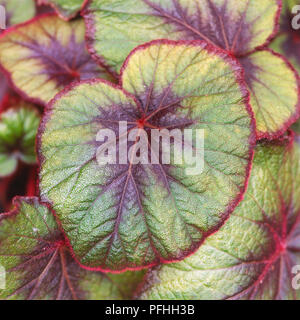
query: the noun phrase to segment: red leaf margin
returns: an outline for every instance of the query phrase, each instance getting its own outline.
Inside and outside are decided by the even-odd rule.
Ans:
[[[38,157],[38,175],[37,186],[38,194],[41,194],[40,184],[39,184],[42,166],[45,160],[44,156],[41,151],[42,139],[42,135],[46,129],[46,125],[52,114],[54,104],[70,91],[82,84],[91,84],[104,83],[116,89],[122,90],[124,94],[132,99],[140,106],[140,103],[135,96],[124,90],[122,86],[122,75],[127,66],[130,59],[133,54],[150,46],[156,44],[185,45],[191,45],[196,46],[205,44],[205,48],[210,52],[215,54],[221,57],[231,65],[235,65],[240,67],[240,72],[236,71],[234,72],[241,90],[245,95],[245,106],[251,120],[251,133],[249,139],[249,152],[248,156],[249,160],[246,170],[245,182],[243,187],[238,194],[235,199],[232,200],[227,209],[223,214],[225,217],[211,230],[203,234],[203,240],[198,243],[194,246],[192,251],[185,255],[177,259],[169,260],[162,259],[158,262],[134,268],[126,267],[120,270],[114,270],[97,267],[89,267],[81,263],[76,256],[70,241],[55,211],[52,210],[61,231],[62,232],[72,256],[79,265],[84,269],[91,271],[100,271],[106,273],[113,273],[118,274],[127,271],[137,271],[156,266],[159,264],[168,264],[180,261],[194,254],[204,242],[206,238],[217,232],[226,222],[236,207],[243,199],[248,186],[252,167],[255,148],[257,140],[256,131],[256,121],[250,103],[250,95],[244,79],[244,70],[237,59],[226,51],[222,49],[209,44],[202,40],[195,40],[191,41],[185,40],[181,40],[177,41],[165,39],[161,39],[148,42],[135,48],[128,56],[122,66],[119,80],[119,84],[115,84],[103,79],[90,79],[70,84],[57,94],[46,106],[45,111],[39,126],[37,137],[36,150]],[[47,204],[50,208],[54,204],[48,199],[42,199],[42,203]]]
[[[48,0],[35,0],[36,4],[36,6],[40,6],[45,5],[50,7],[55,10],[56,14],[62,19],[66,21],[68,21],[74,18],[84,9],[87,4],[88,0],[83,0],[83,2],[80,9],[78,9],[78,11],[73,14],[69,16],[65,16],[61,13],[56,4],[52,3],[53,2],[48,2]]]
[[[1,63],[0,64],[0,70],[6,77],[8,83],[11,88],[20,96],[26,101],[40,106],[44,106],[46,104],[41,100],[42,99],[29,97],[25,92],[16,86],[14,82],[11,77],[11,73],[3,67]],[[0,35],[0,39],[2,39],[5,35],[15,31],[19,28],[21,28],[35,22],[36,21],[42,18],[47,17],[56,16],[58,15],[54,12],[55,13],[51,12],[50,13],[46,13],[39,15],[38,15],[31,19],[27,21],[13,26],[7,29]]]
[[[10,71],[3,67],[1,63],[0,64],[0,72],[2,72],[5,76],[9,86],[11,88],[21,97],[26,101],[40,106],[44,107],[47,105],[44,101],[39,98],[35,98],[31,97],[16,85],[12,79]],[[27,21],[13,26],[4,31],[0,36],[0,39],[10,33],[14,32],[18,29],[34,23],[39,20],[44,18],[51,17],[59,17],[56,12],[47,12],[49,13],[45,13],[38,15],[31,19]],[[77,83],[81,80],[74,80],[73,83]],[[114,77],[114,75],[108,71],[108,73]],[[95,61],[93,60],[91,59],[91,61]],[[99,66],[103,67],[102,65]],[[107,70],[106,67],[105,70]]]
[[[254,49],[247,53],[243,55],[239,56],[236,56],[239,58],[244,57],[262,49],[267,47],[277,35],[280,29],[280,19],[282,11],[283,5],[283,1],[287,1],[285,0],[277,0],[278,7],[274,20],[274,26],[273,31],[266,40],[263,44],[256,47]]]
[[[290,127],[292,125],[300,118],[300,76],[298,72],[295,68],[289,61],[286,57],[276,52],[270,48],[266,47],[260,47],[255,51],[250,53],[245,56],[238,58],[246,58],[250,55],[255,52],[262,51],[267,51],[284,61],[284,64],[285,62],[287,68],[291,70],[295,76],[297,82],[298,90],[298,100],[295,109],[295,111],[291,117],[284,123],[280,129],[279,129],[274,133],[265,133],[261,134],[257,131],[257,140],[259,141],[265,139],[269,141],[275,140],[280,138]]]
[[[112,68],[106,64],[105,59],[98,54],[94,47],[94,39],[96,31],[95,26],[95,22],[94,24],[95,19],[93,19],[92,14],[89,10],[89,7],[92,0],[85,0],[85,4],[81,12],[81,15],[84,19],[86,27],[86,31],[85,36],[87,49],[90,54],[95,61],[102,66],[117,79],[121,76]],[[274,20],[274,27],[272,32],[263,44],[256,47],[252,50],[240,56],[233,55],[235,54],[227,50],[227,53],[231,55],[236,58],[240,58],[255,52],[269,45],[275,37],[279,30],[280,26],[280,18],[282,10],[283,5],[282,0],[277,0],[278,8]],[[190,41],[199,41],[195,39]],[[226,51],[225,49],[218,47],[219,48]],[[196,1],[202,1],[198,0]]]

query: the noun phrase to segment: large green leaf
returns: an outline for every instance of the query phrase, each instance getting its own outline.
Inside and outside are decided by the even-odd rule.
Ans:
[[[198,248],[206,237],[219,228],[240,200],[244,192],[252,159],[252,153],[255,137],[252,115],[247,104],[247,91],[243,85],[240,65],[229,56],[204,42],[176,42],[163,40],[153,42],[138,48],[129,56],[124,66],[121,77],[123,89],[99,80],[84,82],[60,93],[52,102],[41,126],[39,137],[39,149],[41,165],[40,178],[41,197],[52,203],[78,259],[85,265],[110,270],[143,267],[167,261],[180,260]],[[179,129],[181,133],[186,129],[204,130],[204,170],[193,175],[187,173],[188,163],[185,159],[181,166],[172,157],[170,166],[161,162],[161,150],[156,152],[150,138],[151,128]],[[131,158],[120,164],[100,166],[96,159],[97,151],[103,144],[95,139],[100,129],[110,129],[120,138],[127,134],[119,134],[119,125],[123,120],[128,122],[127,133],[137,128],[137,136],[141,136],[141,129],[145,129],[147,151],[141,151],[145,159],[152,154],[156,164],[135,164]],[[131,147],[137,148],[137,143],[129,142],[125,152],[126,157]],[[199,149],[194,142],[189,141],[183,144]],[[177,144],[173,141],[171,150],[173,154]],[[122,144],[118,138],[117,149]]]
[[[283,141],[257,147],[248,189],[244,199],[232,214],[224,226],[215,234],[209,238],[195,254],[179,263],[162,266],[152,270],[148,274],[145,286],[141,291],[140,298],[145,299],[271,299],[300,299],[300,290],[297,290],[296,266],[300,264],[300,141],[294,142],[292,138],[288,138]]]
[[[273,33],[275,28],[275,20],[279,8],[277,0],[250,0],[245,1],[233,0],[91,0],[85,10],[84,16],[87,26],[87,39],[91,52],[115,70],[119,71],[124,60],[131,50],[138,45],[154,39],[167,38],[178,40],[191,40],[198,39],[205,40],[212,44],[225,49],[239,56],[250,52],[267,41]]]
[[[43,5],[43,4],[52,6],[57,12],[62,19],[68,20],[75,17],[79,12],[82,8],[86,2],[85,0],[37,0],[39,5]]]
[[[33,164],[36,162],[35,145],[35,141],[40,119],[39,113],[33,106],[23,102],[13,107],[0,114],[0,177],[8,176],[14,172],[17,166],[19,160],[20,160],[28,164]]]
[[[251,102],[257,124],[257,133],[258,139],[266,138],[271,139],[280,136],[299,117],[300,109],[300,102],[297,93],[299,86],[295,74],[288,64],[280,57],[270,52],[263,51],[259,53],[249,54],[268,43],[277,30],[281,1],[277,0],[134,0],[91,0],[88,5],[84,14],[87,27],[87,38],[89,50],[94,58],[108,66],[113,71],[118,72],[127,54],[137,45],[153,39],[164,38],[180,40],[194,40],[201,39],[219,47],[242,59],[242,64],[248,66],[245,70],[245,75],[251,94]],[[283,97],[278,97],[282,87],[285,91]]]
[[[0,39],[0,63],[11,80],[17,90],[25,99],[45,105],[50,100],[61,90],[68,85],[76,81],[100,77],[105,79],[112,80],[112,77],[101,67],[92,60],[85,47],[85,42],[84,38],[85,28],[83,20],[81,19],[69,22],[63,21],[54,14],[50,14],[40,16],[34,19],[10,29]]]
[[[7,299],[22,300],[26,299],[47,300],[68,300],[72,299],[101,300],[130,299],[136,287],[143,277],[143,272],[128,272],[116,275],[92,272],[82,269],[73,259],[51,211],[47,206],[40,204],[37,198],[14,198],[15,209],[8,213],[0,215],[0,264],[6,273],[5,289],[0,291],[0,299]]]

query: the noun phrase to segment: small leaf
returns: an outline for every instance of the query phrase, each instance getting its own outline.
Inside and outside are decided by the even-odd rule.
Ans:
[[[6,11],[6,26],[7,28],[13,25],[21,23],[26,21],[34,17],[36,10],[35,5],[35,1],[33,0],[0,0],[0,5],[4,7]],[[2,31],[0,27],[0,35],[3,30]]]
[[[9,299],[20,300],[29,299],[44,300],[67,300],[76,299],[93,300],[116,299],[129,299],[143,276],[142,272],[132,272],[116,275],[97,273],[84,270],[73,259],[63,237],[49,208],[39,202],[37,198],[14,198],[15,209],[9,213],[0,215],[0,263],[6,270],[6,288],[0,291],[0,299]]]
[[[40,120],[40,116],[37,110],[33,106],[23,102],[20,103],[20,104],[10,108],[4,112],[0,114],[0,177],[8,176],[15,171],[19,160],[20,160],[28,164],[33,164],[36,162],[35,145],[35,140]]]
[[[246,77],[245,77],[250,93],[250,101],[257,123],[258,139],[267,138],[275,138],[283,134],[291,124],[295,122],[299,117],[300,111],[299,81],[297,81],[298,74],[293,70],[288,62],[281,56],[269,50],[260,50],[239,60],[244,68]]]
[[[83,7],[86,2],[87,1],[81,0],[37,0],[39,5],[49,5],[53,7],[61,18],[68,20],[74,18],[80,11]]]
[[[164,262],[182,259],[196,249],[208,235],[218,229],[241,199],[247,183],[255,137],[252,114],[247,103],[247,91],[243,85],[240,65],[229,56],[204,42],[178,42],[162,40],[149,43],[135,49],[126,61],[122,70],[121,81],[123,89],[102,81],[87,81],[61,93],[52,102],[40,128],[39,141],[39,156],[41,161],[40,182],[41,197],[52,203],[78,259],[87,266],[107,270],[119,270],[144,267]],[[172,159],[170,166],[161,162],[162,154],[155,151],[150,138],[150,128],[167,129],[178,129],[183,134],[185,129],[204,129],[204,170],[193,175],[187,174],[186,170],[189,166],[185,161],[181,166]],[[102,144],[95,139],[100,129],[111,129],[119,138],[119,123],[127,120],[129,131],[139,128],[144,130],[147,140],[144,157],[154,157],[152,164],[134,164],[127,156],[131,147],[137,147],[137,143],[128,143],[125,152],[125,164],[111,164],[101,167],[96,160],[97,151]],[[196,148],[194,141],[189,144]],[[117,139],[117,149],[121,145]]]
[[[292,24],[293,20],[296,15],[292,13],[292,8],[295,6],[300,4],[298,0],[284,0],[283,3],[283,11],[282,9],[280,28],[278,36],[272,42],[270,46],[272,49],[289,59],[289,60],[297,70],[299,73],[300,71],[300,29],[294,29]]]
[[[66,22],[60,19],[54,14],[50,14],[41,16],[7,31],[0,39],[0,63],[10,78],[15,87],[24,98],[44,105],[56,95],[61,89],[75,81],[99,77],[107,79],[112,79],[110,75],[101,67],[98,66],[90,57],[85,48],[84,33],[84,23],[82,19],[70,22]]]
[[[6,29],[12,25],[20,23],[32,18],[35,14],[35,5],[34,0],[24,0],[20,2],[19,0],[0,0],[0,5],[4,7],[6,11]],[[8,90],[7,82],[4,75],[0,70],[0,106]],[[3,31],[0,27],[0,35]]]
[[[275,300],[300,299],[300,291],[293,288],[294,266],[300,264],[300,144],[291,139],[267,145],[258,145],[256,152],[248,189],[243,200],[220,230],[205,241],[201,248],[192,256],[179,263],[161,266],[150,271],[146,277],[146,283],[141,291],[140,298],[145,299],[249,299]]]

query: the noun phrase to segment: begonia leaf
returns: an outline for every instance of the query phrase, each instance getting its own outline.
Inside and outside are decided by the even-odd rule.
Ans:
[[[139,295],[140,299],[229,299],[300,300],[299,280],[300,248],[300,149],[299,138],[295,143],[292,138],[269,145],[261,145],[257,147],[248,189],[244,199],[231,215],[225,225],[215,234],[206,240],[199,250],[192,256],[178,263],[161,266],[150,271],[146,278],[146,282]]]
[[[130,299],[136,287],[143,277],[143,272],[128,272],[116,275],[92,272],[81,268],[72,257],[61,232],[50,209],[36,198],[23,198],[17,197],[14,201],[15,208],[9,213],[0,215],[0,264],[5,272],[5,289],[0,290],[0,299],[27,300],[74,300],[78,299],[91,300],[109,300]]]
[[[291,66],[288,61],[281,56],[269,50],[260,50],[240,59],[245,71],[245,77],[250,93],[250,103],[254,112],[257,125],[257,134],[259,139],[266,138],[275,138],[283,134],[291,124],[295,122],[299,117],[300,111],[300,90],[298,76],[296,72]]]
[[[13,25],[21,23],[34,17],[35,13],[36,13],[35,2],[34,0],[0,0],[0,6],[3,6],[5,10],[5,27],[7,28]],[[0,27],[0,35],[3,30],[2,31]]]
[[[61,18],[68,20],[75,17],[80,11],[83,7],[86,1],[82,0],[37,0],[39,5],[49,5],[54,8]]]
[[[62,20],[54,14],[45,14],[37,17],[25,23],[9,29],[0,37],[0,64],[10,79],[16,90],[27,100],[44,105],[48,102],[61,90],[72,82],[82,80],[100,77],[111,80],[111,76],[103,68],[99,66],[92,60],[85,47],[84,35],[85,29],[83,20],[81,19],[68,22]]]
[[[250,83],[251,101],[257,124],[257,135],[258,139],[266,138],[271,139],[278,137],[300,116],[300,100],[297,95],[299,85],[296,75],[287,62],[280,57],[266,52],[254,53],[255,56],[249,55],[268,43],[275,35],[278,28],[281,1],[275,0],[163,0],[90,0],[84,12],[87,29],[87,39],[89,50],[95,59],[104,64],[115,72],[119,72],[120,67],[129,51],[139,44],[158,38],[163,38],[181,40],[194,40],[201,39],[228,51],[247,65],[254,64],[252,68],[245,68],[245,79]],[[286,101],[282,98],[278,99],[278,93],[281,86],[288,89],[285,95],[291,97]],[[262,59],[265,65],[261,68]],[[278,77],[281,81],[274,81]]]
[[[296,12],[299,13],[299,11],[293,12],[293,7],[300,4],[298,0],[285,0],[283,3],[283,8],[281,16],[280,29],[278,34],[270,46],[274,51],[278,52],[284,56],[291,62],[298,72],[300,72],[300,30],[293,27],[293,21],[296,17]],[[299,23],[300,22],[296,19],[295,22]]]
[[[122,70],[121,79],[122,89],[100,80],[87,81],[69,88],[61,93],[52,101],[41,125],[39,134],[40,182],[41,197],[52,204],[55,209],[78,260],[88,267],[109,270],[133,269],[181,259],[196,250],[207,236],[218,229],[241,199],[246,187],[252,159],[252,150],[256,140],[253,116],[248,104],[248,93],[243,82],[241,66],[225,52],[202,41],[183,41],[179,42],[163,40],[152,42],[137,48],[127,59]],[[172,156],[169,164],[162,161],[162,150],[155,149],[151,139],[152,130],[175,129],[182,135],[186,129],[194,130],[197,136],[201,138],[201,129],[204,137],[204,147],[198,147],[195,141],[174,138],[171,142],[170,151],[173,155],[179,146],[195,149],[198,155],[197,162],[204,162],[204,169],[190,174],[187,158],[180,164]],[[125,152],[119,151],[117,164],[100,165],[97,156],[99,148],[104,146],[97,137],[101,129],[110,129],[118,138],[116,143],[118,151],[123,143],[119,140],[135,129],[138,137],[146,136],[145,150],[137,150],[137,143],[128,142]],[[142,154],[144,159],[153,157],[154,161],[137,163],[127,156],[135,151]],[[119,127],[124,121],[128,122],[124,134],[119,134]]]
[[[25,21],[32,18],[35,13],[35,5],[34,0],[24,0],[20,2],[19,0],[0,0],[0,6],[4,7],[5,13],[4,17],[5,19],[5,26],[2,25],[3,21],[1,21],[1,27],[7,28],[11,26]],[[7,92],[8,88],[7,82],[4,74],[0,70],[0,105],[4,97]],[[0,34],[5,30],[0,28]],[[3,20],[3,16],[2,17]]]
[[[200,39],[227,50],[239,56],[250,52],[265,43],[273,34],[275,30],[275,22],[279,14],[279,0],[253,0],[249,1],[223,0],[91,0],[84,11],[87,28],[87,38],[91,53],[114,70],[119,71],[124,60],[131,50],[138,45],[151,40],[165,38],[177,40],[191,40]]]

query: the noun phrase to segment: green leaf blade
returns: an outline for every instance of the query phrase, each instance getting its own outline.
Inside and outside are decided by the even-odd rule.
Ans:
[[[139,268],[169,261],[180,260],[198,247],[207,236],[222,224],[240,200],[247,184],[255,139],[253,118],[247,102],[247,92],[241,80],[241,67],[223,52],[202,42],[174,42],[165,40],[153,42],[138,48],[129,56],[122,70],[122,89],[114,87],[103,81],[88,81],[63,92],[53,101],[40,129],[39,141],[41,165],[40,186],[43,199],[52,203],[74,250],[76,256],[85,266],[107,270],[119,270]],[[147,119],[145,127],[203,129],[205,133],[205,158],[204,171],[193,176],[186,175],[187,162],[180,166],[172,160],[171,165],[156,164],[134,164],[130,161],[123,165],[119,164],[100,167],[96,160],[97,148],[101,145],[95,141],[99,129],[112,129],[119,137],[118,126],[121,121],[128,121],[128,131],[138,127],[141,119]],[[151,142],[147,152],[151,151]]]
[[[288,61],[282,56],[270,50],[260,50],[240,59],[245,71],[245,77],[250,93],[250,103],[254,112],[257,124],[257,133],[258,139],[273,139],[284,134],[288,127],[299,117],[300,108],[299,82],[297,73],[292,67]],[[280,87],[278,84],[280,81]]]
[[[75,17],[80,11],[83,7],[86,1],[82,0],[38,0],[39,5],[49,5],[53,7],[61,18],[67,20],[69,20]]]
[[[202,1],[194,0],[190,1],[182,0],[178,1],[141,0],[135,1],[131,0],[121,1],[94,0],[90,2],[84,12],[87,28],[87,38],[91,53],[97,58],[112,69],[118,72],[124,60],[131,50],[138,45],[156,39],[165,38],[175,40],[204,40],[212,44],[230,51],[238,56],[251,52],[256,48],[265,44],[275,31],[274,22],[279,16],[279,2],[275,0],[269,1],[240,1],[208,0]],[[114,50],[117,45],[118,50]]]
[[[87,38],[89,50],[95,59],[108,67],[117,74],[125,57],[136,45],[156,39],[162,38],[178,40],[204,40],[210,44],[225,50],[239,59],[242,64],[257,63],[249,74],[245,69],[245,79],[250,86],[251,104],[256,118],[258,139],[274,139],[283,134],[299,115],[300,111],[300,98],[295,96],[299,90],[299,82],[297,77],[285,60],[271,55],[265,58],[263,67],[259,56],[268,55],[259,49],[266,46],[275,36],[278,30],[281,5],[281,1],[239,1],[209,0],[201,1],[197,0],[187,1],[182,0],[166,1],[151,0],[127,1],[117,1],[95,0],[90,2],[85,11],[84,16],[87,28]],[[278,98],[280,87],[274,79],[282,74],[289,76],[284,79],[284,87],[289,85],[287,98]],[[289,55],[293,55],[292,50],[285,48]],[[257,80],[254,87],[253,79]],[[273,64],[277,66],[276,71]]]
[[[62,20],[53,13],[39,16],[22,24],[8,30],[0,40],[0,63],[3,67],[4,71],[11,81],[15,89],[24,99],[38,104],[45,105],[60,91],[70,84],[83,80],[95,78],[103,78],[107,80],[114,81],[113,77],[102,67],[96,64],[92,59],[86,50],[84,37],[85,29],[84,23],[82,19],[67,22]]]
[[[294,276],[292,268],[300,262],[299,247],[299,214],[300,210],[299,195],[300,190],[299,173],[300,149],[299,142],[292,137],[288,137],[282,141],[267,145],[259,145],[256,150],[253,167],[248,189],[244,199],[232,214],[224,226],[215,234],[206,240],[202,247],[192,256],[179,263],[162,266],[149,271],[146,282],[138,297],[142,299],[222,299],[299,300],[299,292],[292,285],[292,280]]]
[[[134,290],[143,278],[143,272],[128,272],[116,275],[92,272],[82,269],[74,260],[65,242],[64,237],[59,229],[53,214],[47,205],[41,204],[37,198],[15,198],[14,203],[15,209],[9,213],[0,215],[0,263],[6,272],[6,288],[0,291],[0,299],[17,300],[31,299],[40,300],[75,300],[79,299],[90,300],[130,299]]]

